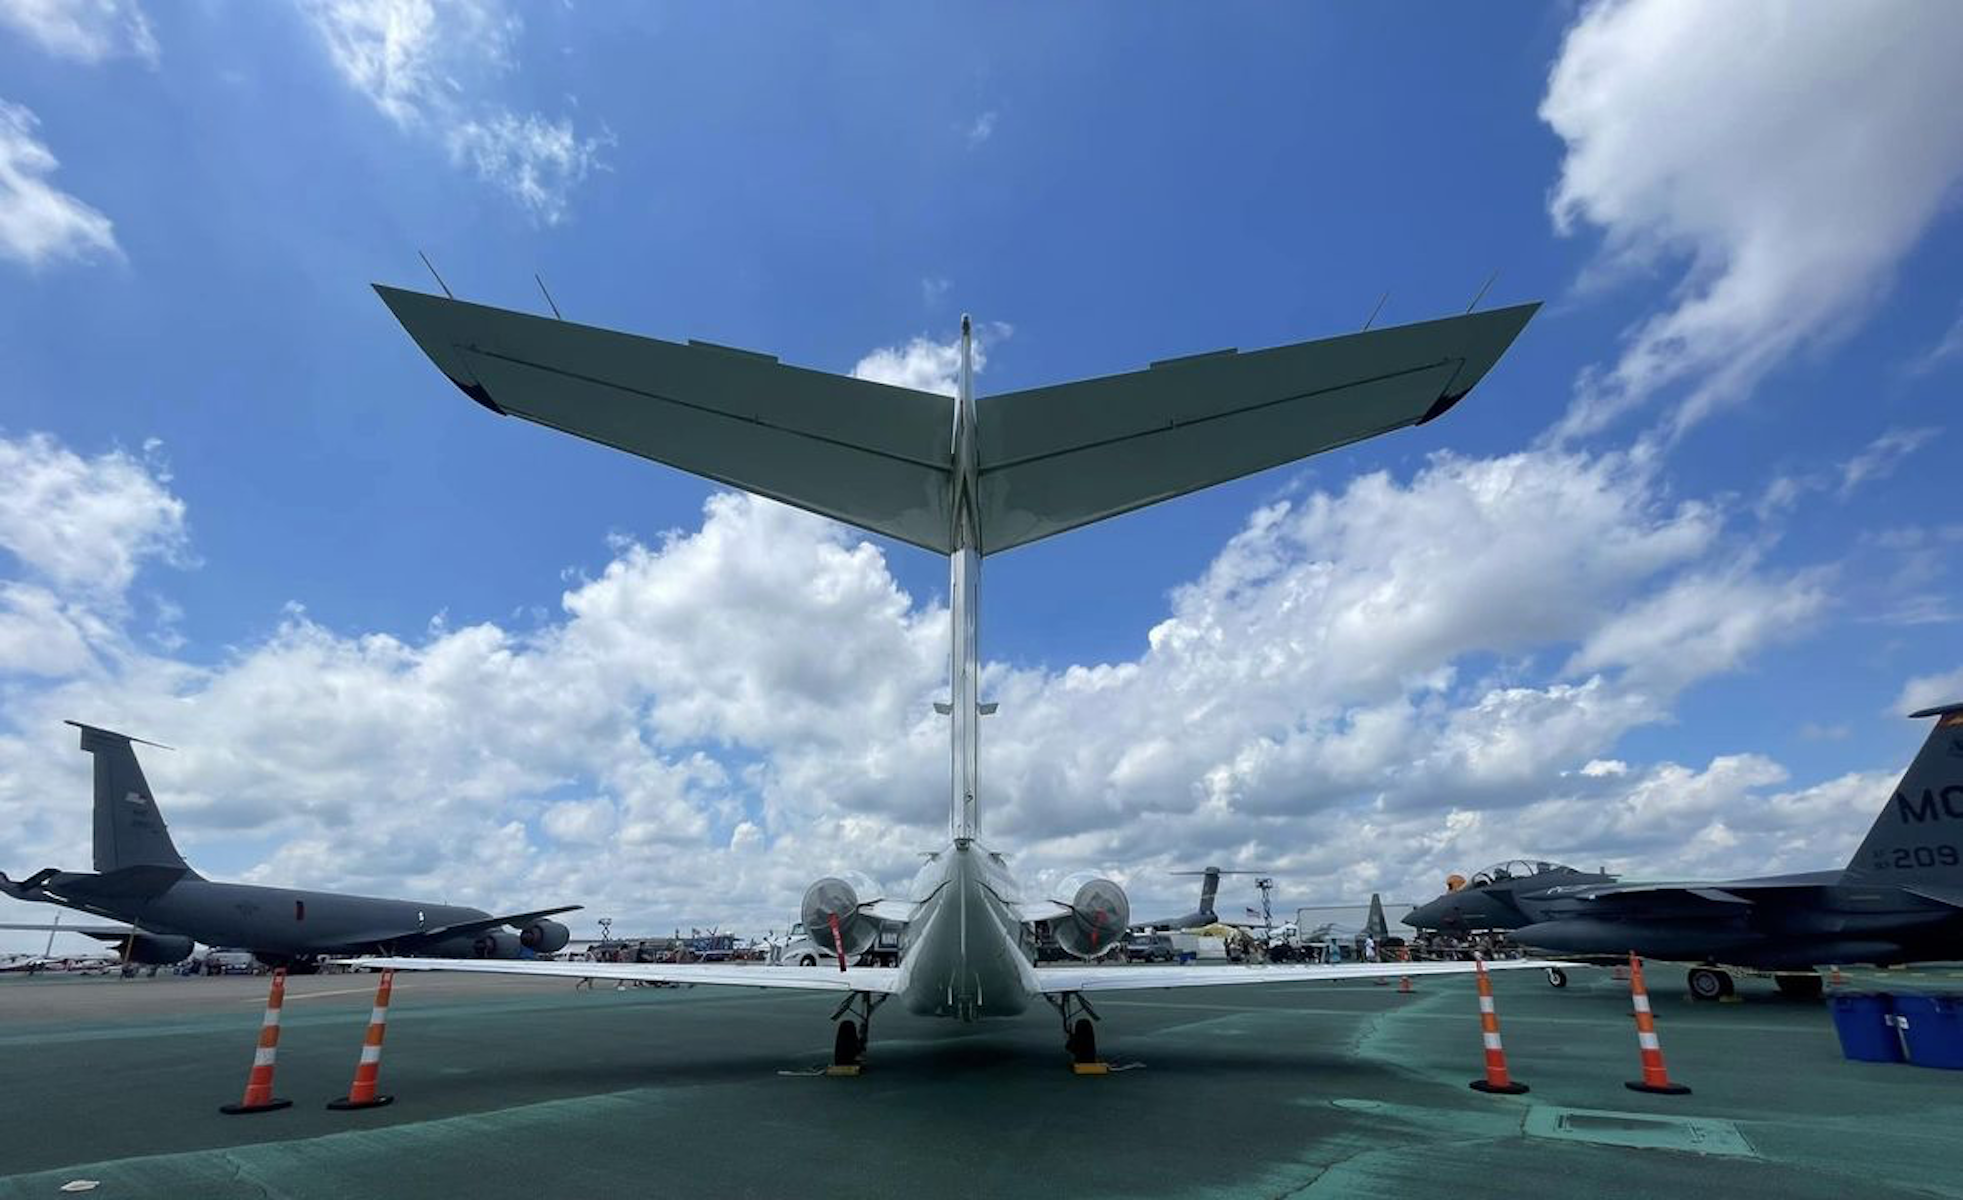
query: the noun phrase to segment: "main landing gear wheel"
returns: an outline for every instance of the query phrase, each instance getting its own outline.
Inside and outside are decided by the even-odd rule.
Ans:
[[[1725,972],[1716,968],[1700,967],[1691,969],[1687,975],[1687,986],[1692,998],[1702,1001],[1719,1000],[1734,993],[1735,987],[1732,978]]]
[[[1824,980],[1816,972],[1803,974],[1778,974],[1774,976],[1775,985],[1781,994],[1790,998],[1805,1000],[1818,1000],[1824,993]]]
[[[817,959],[815,955],[807,953],[800,958],[798,965],[806,967],[817,966]]]
[[[840,1020],[836,1026],[833,1065],[841,1067],[857,1066],[862,1064],[866,1039],[858,1024],[851,1020]]]
[[[887,995],[855,991],[847,996],[832,1016],[836,1024],[833,1062],[830,1071],[840,1074],[856,1074],[863,1062],[869,1039],[871,1015],[875,1009],[887,999]]]
[[[1097,1053],[1095,1029],[1092,1021],[1087,1016],[1076,1020],[1066,1040],[1066,1047],[1072,1055],[1075,1062],[1088,1063],[1097,1061]]]
[[[1053,996],[1046,994],[1045,998],[1059,1012],[1065,1035],[1065,1047],[1079,1073],[1102,1073],[1104,1069],[1098,1059],[1094,1023],[1099,1017],[1080,993],[1071,992]]]
[[[1563,969],[1556,967],[1548,967],[1546,971],[1547,980],[1550,986],[1557,989],[1567,987],[1568,977]]]

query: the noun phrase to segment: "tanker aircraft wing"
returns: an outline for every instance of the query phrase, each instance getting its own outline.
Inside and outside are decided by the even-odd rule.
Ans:
[[[407,949],[420,944],[432,944],[450,939],[471,936],[495,930],[507,925],[521,926],[542,918],[580,909],[581,905],[567,905],[503,916],[493,916],[424,929],[417,928],[386,930],[350,936],[346,939],[350,945],[392,946],[397,949]]]
[[[410,957],[361,957],[336,960],[350,966],[407,971],[434,971],[613,980],[631,982],[770,988],[848,993],[865,992],[884,995],[898,992],[899,968],[854,967],[842,972],[834,967],[815,967],[709,964],[658,964],[531,960],[444,960]]]

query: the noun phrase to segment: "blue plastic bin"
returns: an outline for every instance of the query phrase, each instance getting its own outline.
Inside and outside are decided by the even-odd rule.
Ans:
[[[1908,1061],[1918,1066],[1963,1070],[1963,995],[1899,995],[1894,997],[1893,1008],[1901,1024],[1899,1040],[1906,1043]]]
[[[1901,1038],[1888,1021],[1894,1011],[1892,996],[1885,994],[1836,994],[1829,997],[1832,1018],[1845,1058],[1856,1061],[1900,1063],[1904,1061]]]

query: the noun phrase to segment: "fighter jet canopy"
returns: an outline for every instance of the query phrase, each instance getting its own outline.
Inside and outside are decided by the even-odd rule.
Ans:
[[[1475,888],[1542,875],[1566,873],[1579,873],[1573,868],[1562,864],[1539,860],[1510,860],[1488,867],[1474,874],[1465,886]]]

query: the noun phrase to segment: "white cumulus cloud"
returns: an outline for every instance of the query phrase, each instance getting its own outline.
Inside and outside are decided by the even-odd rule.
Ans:
[[[119,255],[111,220],[95,208],[54,186],[49,179],[58,167],[58,160],[38,135],[39,121],[29,109],[0,99],[0,255],[32,267],[63,259],[84,260],[96,254]]]
[[[1767,371],[1856,324],[1889,283],[1894,268],[1952,196],[1963,167],[1963,123],[1946,117],[1963,108],[1963,6],[1896,0],[1860,5],[1802,5],[1771,0],[1699,5],[1667,0],[1610,0],[1589,5],[1567,36],[1539,111],[1566,144],[1566,157],[1550,203],[1558,228],[1598,227],[1615,268],[1683,271],[1671,306],[1636,325],[1615,364],[1586,377],[1558,434],[1589,435],[1673,385],[1684,391],[1670,423],[1678,431],[1746,393]]]
[[[117,56],[132,56],[155,64],[160,51],[143,9],[136,0],[0,0],[0,25],[9,26],[51,54],[92,64]]]
[[[600,151],[612,141],[611,134],[581,135],[570,118],[515,111],[493,98],[497,80],[515,70],[523,19],[501,0],[303,0],[303,8],[343,78],[405,133],[435,136],[455,162],[513,198],[537,221],[551,226],[567,218],[572,194],[601,164]]]

